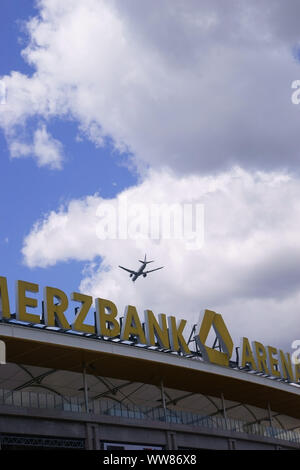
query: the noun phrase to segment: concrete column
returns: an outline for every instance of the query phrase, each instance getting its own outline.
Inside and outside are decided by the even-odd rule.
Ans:
[[[169,450],[177,450],[177,445],[176,432],[172,432],[166,431],[166,449]]]
[[[85,445],[85,449],[88,450],[92,450],[93,448],[93,434],[91,426],[88,422],[86,425],[86,432]]]
[[[89,450],[100,450],[101,445],[100,440],[99,426],[94,424],[88,423],[86,423],[86,449]]]

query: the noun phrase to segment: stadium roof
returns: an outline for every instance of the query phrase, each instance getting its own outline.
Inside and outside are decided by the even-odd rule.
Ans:
[[[0,368],[0,389],[13,390],[31,387],[45,387],[62,395],[73,396],[82,396],[82,372],[85,367],[88,379],[89,395],[117,399],[125,401],[129,399],[137,405],[158,406],[159,388],[162,378],[165,387],[168,407],[178,407],[208,414],[219,413],[222,394],[225,398],[227,407],[233,415],[238,414],[239,419],[262,419],[269,405],[278,419],[286,429],[297,428],[300,422],[300,387],[235,368],[223,367],[207,363],[196,358],[191,358],[135,346],[73,334],[64,334],[59,331],[10,323],[0,323],[0,337],[5,341],[7,349],[7,365]],[[40,380],[32,380],[40,376]]]

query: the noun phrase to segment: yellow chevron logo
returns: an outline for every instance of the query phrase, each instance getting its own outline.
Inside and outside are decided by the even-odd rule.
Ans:
[[[224,366],[228,366],[233,350],[233,342],[221,314],[215,312],[210,310],[205,310],[202,322],[197,327],[195,339],[202,353],[204,360],[216,364]],[[219,341],[221,351],[205,345],[212,326]]]

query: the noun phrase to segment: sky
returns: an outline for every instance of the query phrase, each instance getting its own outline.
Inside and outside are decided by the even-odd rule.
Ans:
[[[0,20],[0,82],[2,93],[0,108],[1,197],[0,238],[1,276],[7,276],[12,299],[16,278],[57,287],[68,293],[77,291],[114,301],[121,316],[127,304],[136,305],[142,318],[145,309],[187,319],[191,326],[205,308],[221,313],[236,344],[242,336],[289,351],[293,341],[300,338],[300,176],[299,172],[300,106],[292,100],[293,82],[300,79],[300,34],[298,22],[300,7],[299,1],[237,0],[154,0],[150,2],[138,0],[63,0],[2,0]],[[176,211],[180,221],[192,220],[190,231],[164,233],[163,225],[154,233],[149,228],[154,221],[169,221],[165,215],[156,220],[152,212],[162,207]],[[135,270],[145,253],[164,269],[133,282],[118,264]],[[128,225],[120,231],[120,223]]]

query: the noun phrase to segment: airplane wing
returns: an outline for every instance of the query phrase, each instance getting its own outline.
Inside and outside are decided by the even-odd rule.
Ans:
[[[119,265],[119,267],[128,272],[132,274],[137,274],[135,271],[128,269]]]
[[[154,271],[162,269],[164,267],[160,267],[158,268],[146,271],[145,271],[141,274],[147,274]]]

